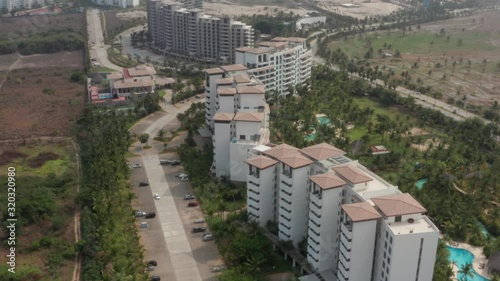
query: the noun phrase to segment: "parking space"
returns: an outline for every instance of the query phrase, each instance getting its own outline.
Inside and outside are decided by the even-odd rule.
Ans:
[[[158,267],[150,274],[162,276],[162,280],[215,280],[214,275],[211,271],[213,267],[222,265],[223,263],[214,241],[203,241],[203,233],[192,233],[193,226],[206,226],[206,224],[195,224],[194,220],[204,217],[199,207],[188,207],[188,202],[195,200],[184,200],[185,194],[193,194],[189,181],[182,181],[175,176],[183,171],[182,166],[160,165],[158,159],[179,159],[175,153],[167,153],[159,156],[154,154],[128,158],[131,164],[141,163],[143,168],[133,169],[131,178],[137,198],[134,202],[133,207],[146,212],[156,211],[156,218],[150,219],[138,218],[138,224],[142,221],[148,221],[148,228],[139,230],[141,234],[141,241],[146,250],[144,259],[158,261]],[[139,182],[147,182],[151,185],[147,187],[139,187]],[[153,193],[160,193],[160,200],[153,200]]]

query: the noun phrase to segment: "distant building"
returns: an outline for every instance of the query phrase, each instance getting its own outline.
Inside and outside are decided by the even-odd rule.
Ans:
[[[311,17],[307,16],[301,19],[296,22],[296,29],[299,30],[307,29],[313,27],[323,24],[326,22],[326,16]]]
[[[266,91],[276,91],[281,95],[289,93],[289,88],[298,85],[303,85],[311,76],[312,54],[311,50],[307,46],[306,39],[294,37],[277,37],[269,41],[260,42],[257,48],[242,47],[235,49],[235,55],[236,63],[245,65],[249,70],[265,87]]]
[[[41,6],[45,4],[45,0],[0,0],[0,14],[3,12],[10,12],[14,10],[29,9],[31,9],[34,4],[38,4]]]
[[[198,2],[188,1],[174,1],[148,0],[148,31],[153,49],[160,53],[187,58],[193,58],[203,61],[218,62],[222,64],[234,62],[234,49],[240,47],[249,47],[253,46],[254,36],[252,27],[241,22],[235,21],[229,17],[225,16],[218,17],[206,14],[199,7]]]
[[[95,5],[102,6],[114,6],[124,8],[131,7],[135,7],[139,6],[139,0],[91,0]]]

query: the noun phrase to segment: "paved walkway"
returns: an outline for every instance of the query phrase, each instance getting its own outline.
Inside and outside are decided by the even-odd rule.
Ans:
[[[158,193],[160,196],[160,200],[155,200],[156,211],[160,214],[159,218],[167,246],[169,250],[168,253],[170,257],[177,281],[201,281],[202,279],[189,242],[185,233],[181,219],[179,214],[166,178],[162,168],[159,164],[159,156],[154,152],[151,154],[142,156],[144,166],[150,185],[152,193]]]

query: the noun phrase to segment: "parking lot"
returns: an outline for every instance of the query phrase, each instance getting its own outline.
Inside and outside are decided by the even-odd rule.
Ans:
[[[175,152],[159,155],[152,153],[140,156],[129,158],[130,164],[141,164],[142,168],[137,168],[132,171],[131,179],[137,199],[133,203],[133,209],[148,212],[156,212],[156,217],[151,219],[138,218],[138,225],[144,221],[148,222],[148,228],[140,229],[141,243],[145,249],[145,260],[156,260],[159,264],[149,275],[159,275],[163,280],[193,281],[198,280],[215,280],[214,275],[211,271],[214,266],[224,265],[214,241],[203,241],[203,233],[192,233],[193,226],[206,226],[206,224],[194,224],[194,220],[204,217],[199,207],[187,207],[189,200],[184,200],[185,194],[193,194],[189,181],[182,181],[175,176],[183,171],[182,166],[160,165],[158,159],[179,159]],[[139,187],[139,182],[148,182],[151,186]],[[160,195],[159,201],[153,198],[154,192]]]

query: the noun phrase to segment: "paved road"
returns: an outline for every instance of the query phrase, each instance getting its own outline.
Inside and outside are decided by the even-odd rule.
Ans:
[[[95,59],[103,66],[121,72],[122,68],[111,63],[108,59],[107,54],[107,50],[110,46],[104,44],[103,32],[100,20],[101,13],[98,9],[89,8],[87,11],[87,26],[89,42],[88,42],[91,59]]]

